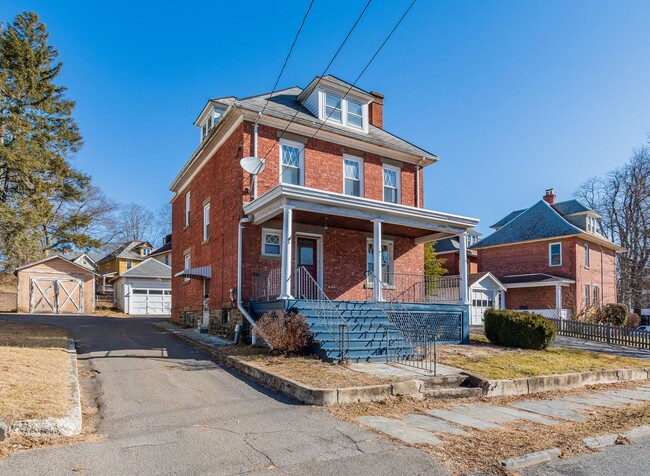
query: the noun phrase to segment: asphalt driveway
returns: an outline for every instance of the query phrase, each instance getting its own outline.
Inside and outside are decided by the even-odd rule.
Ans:
[[[30,316],[1,316],[0,319],[18,319],[55,325],[69,329],[76,340],[80,359],[87,359],[97,374],[96,380],[102,404],[98,432],[106,437],[99,441],[25,451],[14,455],[0,464],[0,475],[72,474],[96,475],[277,473],[282,474],[392,474],[448,474],[430,456],[418,450],[398,445],[374,433],[335,418],[320,408],[301,405],[268,390],[216,363],[208,357],[154,325],[156,318],[107,319],[90,317]]]

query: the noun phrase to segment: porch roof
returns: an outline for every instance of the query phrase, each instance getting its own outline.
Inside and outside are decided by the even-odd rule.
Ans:
[[[382,220],[384,233],[415,238],[417,242],[422,243],[460,234],[477,225],[480,220],[472,218],[425,209],[336,193],[288,184],[279,184],[253,201],[244,204],[244,212],[250,217],[253,224],[260,225],[283,214],[283,207],[288,206],[292,208],[294,221],[300,223],[337,227],[362,231],[372,232],[373,228],[372,220]]]
[[[531,274],[510,275],[502,277],[500,281],[507,289],[514,288],[531,287],[550,286],[554,286],[558,285],[563,286],[567,286],[575,283],[575,280],[563,277],[545,274],[543,273],[533,273]]]

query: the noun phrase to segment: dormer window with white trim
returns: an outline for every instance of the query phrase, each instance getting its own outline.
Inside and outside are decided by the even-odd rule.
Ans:
[[[201,132],[201,141],[205,140],[209,134],[210,130],[216,125],[221,118],[224,111],[216,109],[214,109],[208,113],[208,116],[203,122],[200,126]]]
[[[587,216],[586,219],[586,226],[587,232],[594,234],[598,234],[599,232],[599,219],[591,216]]]
[[[321,98],[320,119],[367,132],[368,128],[368,108],[367,104],[346,96],[329,91],[321,90],[320,92]]]

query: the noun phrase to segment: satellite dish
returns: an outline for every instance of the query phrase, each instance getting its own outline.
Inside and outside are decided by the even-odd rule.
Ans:
[[[246,157],[240,160],[240,164],[243,170],[251,174],[256,175],[260,173],[264,170],[265,164],[263,160],[257,157],[254,157]]]

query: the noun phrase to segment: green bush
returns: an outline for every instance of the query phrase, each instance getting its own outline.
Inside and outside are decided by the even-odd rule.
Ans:
[[[555,326],[550,322],[540,315],[521,311],[487,309],[484,316],[485,334],[489,341],[496,345],[540,350],[545,349],[554,341],[556,334]]]
[[[625,304],[615,303],[611,303],[605,305],[603,309],[603,322],[608,323],[612,325],[619,326],[623,326],[626,324],[629,310]]]

